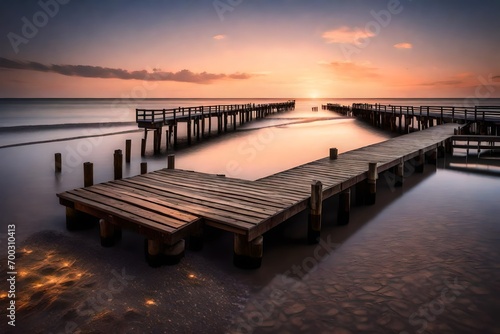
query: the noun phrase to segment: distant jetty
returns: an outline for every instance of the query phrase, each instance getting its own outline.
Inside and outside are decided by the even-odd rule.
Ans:
[[[212,132],[212,124],[213,118],[217,123],[217,133],[220,134],[227,131],[231,124],[235,131],[238,125],[242,125],[255,119],[263,118],[270,114],[291,110],[295,108],[295,99],[283,102],[264,104],[221,105],[190,107],[182,107],[170,109],[136,109],[136,120],[138,127],[144,129],[144,138],[142,144],[142,156],[146,149],[147,135],[149,131],[154,131],[154,153],[158,154],[161,149],[163,126],[167,126],[166,135],[167,148],[173,140],[174,150],[178,145],[178,125],[185,122],[187,133],[187,142],[190,146],[195,135],[197,142],[202,138],[210,136]]]

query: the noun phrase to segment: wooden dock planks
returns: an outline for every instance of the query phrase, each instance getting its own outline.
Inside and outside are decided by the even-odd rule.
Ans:
[[[456,124],[446,124],[391,139],[383,142],[340,154],[333,160],[327,157],[254,181],[250,181],[190,171],[166,169],[58,194],[61,204],[79,211],[85,212],[120,226],[130,227],[148,236],[156,234],[169,243],[174,243],[187,236],[202,223],[235,233],[249,242],[256,240],[266,232],[308,207],[311,195],[311,182],[314,180],[322,182],[322,198],[325,199],[346,190],[367,178],[369,163],[377,163],[379,173],[418,155],[437,148],[443,142],[452,137]]]

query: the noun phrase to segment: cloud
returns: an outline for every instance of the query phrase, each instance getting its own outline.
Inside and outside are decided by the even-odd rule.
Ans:
[[[322,34],[322,38],[326,40],[326,43],[333,44],[333,43],[342,44],[353,44],[357,45],[363,43],[366,38],[374,37],[375,35],[374,33],[369,31],[365,31],[359,28],[351,28],[346,26],[342,26],[342,27],[332,30],[327,31]]]
[[[154,69],[150,72],[145,70],[133,71],[128,71],[123,69],[84,65],[47,65],[36,62],[27,62],[12,60],[0,57],[0,68],[19,70],[30,70],[42,72],[48,72],[55,73],[67,76],[72,76],[90,78],[102,78],[106,79],[110,78],[126,80],[164,81],[170,81],[185,82],[203,84],[207,84],[217,80],[232,79],[248,79],[252,77],[252,74],[242,73],[225,74],[221,73],[217,74],[204,72],[196,73],[186,69],[176,72],[168,72],[158,69]]]
[[[419,84],[422,86],[458,86],[464,83],[464,81],[458,80],[445,80],[441,81],[426,82]]]
[[[367,65],[346,61],[336,61],[328,63],[321,61],[320,64],[329,67],[339,78],[346,79],[357,79],[355,80],[364,79],[376,79],[381,77],[378,72],[378,68],[371,67]]]
[[[220,34],[213,36],[213,39],[216,40],[221,40],[226,39],[227,36],[222,34]]]
[[[394,48],[399,49],[412,49],[413,47],[414,46],[410,43],[402,42],[404,43],[399,43],[394,45]]]

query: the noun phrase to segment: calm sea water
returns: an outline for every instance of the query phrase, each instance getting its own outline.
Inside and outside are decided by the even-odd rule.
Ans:
[[[307,215],[299,215],[266,236],[265,256],[262,269],[250,272],[232,268],[232,235],[208,230],[206,249],[199,253],[188,252],[181,265],[153,270],[146,266],[142,257],[142,239],[134,233],[125,233],[123,241],[111,250],[100,248],[97,229],[75,233],[65,232],[64,209],[57,201],[56,193],[83,186],[82,162],[93,161],[95,183],[112,180],[112,157],[114,149],[124,149],[126,139],[132,139],[132,163],[125,166],[124,176],[138,175],[140,162],[146,161],[150,171],[166,166],[165,147],[161,156],[140,157],[140,140],[143,134],[136,131],[134,109],[225,104],[266,103],[276,100],[204,99],[163,99],[134,102],[109,99],[0,100],[0,209],[2,213],[0,244],[5,245],[7,224],[15,224],[19,253],[19,326],[24,330],[54,333],[84,331],[133,333],[139,331],[149,333],[193,332],[288,333],[300,332],[323,333],[500,333],[498,320],[500,285],[499,211],[500,179],[496,176],[447,169],[442,161],[439,169],[409,179],[404,188],[394,191],[380,178],[378,206],[366,208],[354,208],[350,224],[345,227],[334,226],[335,198],[324,206],[332,209],[327,215],[323,238],[332,246],[320,250],[305,243]],[[463,105],[461,99],[347,99],[309,100],[298,100],[295,110],[250,123],[236,131],[176,152],[176,167],[252,180],[326,156],[330,147],[336,147],[342,152],[389,139],[391,135],[329,111],[312,112],[311,108],[327,102],[345,104],[360,102],[406,105]],[[109,290],[110,283],[117,273],[127,272],[124,290]],[[57,152],[63,153],[63,172],[55,175],[53,156]],[[0,285],[0,304],[6,302],[5,287]],[[500,100],[486,100],[481,104],[500,105]],[[3,319],[0,328],[10,332]]]

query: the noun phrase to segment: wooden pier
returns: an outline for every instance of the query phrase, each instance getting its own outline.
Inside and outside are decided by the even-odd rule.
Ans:
[[[346,107],[341,108],[345,112],[349,112],[355,117],[363,118],[375,126],[401,133],[408,133],[412,131],[417,131],[445,123],[457,123],[461,125],[457,131],[462,134],[494,135],[496,136],[500,135],[500,106],[480,106],[466,107],[444,106],[421,106],[417,107],[411,106],[386,105],[376,104],[353,104],[352,108]]]
[[[295,100],[283,102],[266,104],[222,105],[189,107],[182,107],[170,109],[136,109],[136,121],[139,127],[145,130],[141,153],[144,155],[148,131],[154,131],[154,150],[155,154],[160,152],[162,140],[163,126],[169,127],[166,133],[166,144],[168,148],[173,136],[173,144],[174,150],[178,145],[178,127],[179,123],[185,123],[187,132],[187,142],[190,146],[194,136],[198,142],[202,138],[209,137],[212,133],[212,123],[217,121],[217,133],[220,134],[227,131],[232,126],[233,130],[236,130],[237,125],[241,125],[254,119],[264,118],[268,115],[273,113],[291,110],[295,108]]]
[[[172,162],[170,168],[124,179],[112,181],[58,194],[60,201],[66,208],[68,227],[79,220],[86,219],[84,213],[100,219],[101,240],[104,246],[112,245],[117,230],[123,227],[132,229],[146,236],[147,240],[145,248],[148,261],[151,265],[177,262],[184,252],[184,238],[191,237],[191,245],[197,245],[202,238],[203,226],[208,225],[234,234],[234,264],[241,267],[254,268],[260,266],[263,250],[263,234],[301,211],[309,209],[308,241],[314,243],[320,241],[321,225],[321,204],[326,199],[338,193],[340,203],[338,215],[340,224],[348,224],[352,192],[354,188],[359,203],[370,204],[375,203],[378,174],[390,170],[394,172],[395,186],[402,186],[404,179],[404,165],[410,163],[414,164],[417,171],[423,171],[425,160],[436,162],[439,149],[450,146],[450,139],[454,134],[458,124],[443,124],[338,155],[336,148],[331,149],[329,156],[255,181],[249,181],[191,171],[175,170]],[[165,119],[162,114],[160,123],[165,124]]]

